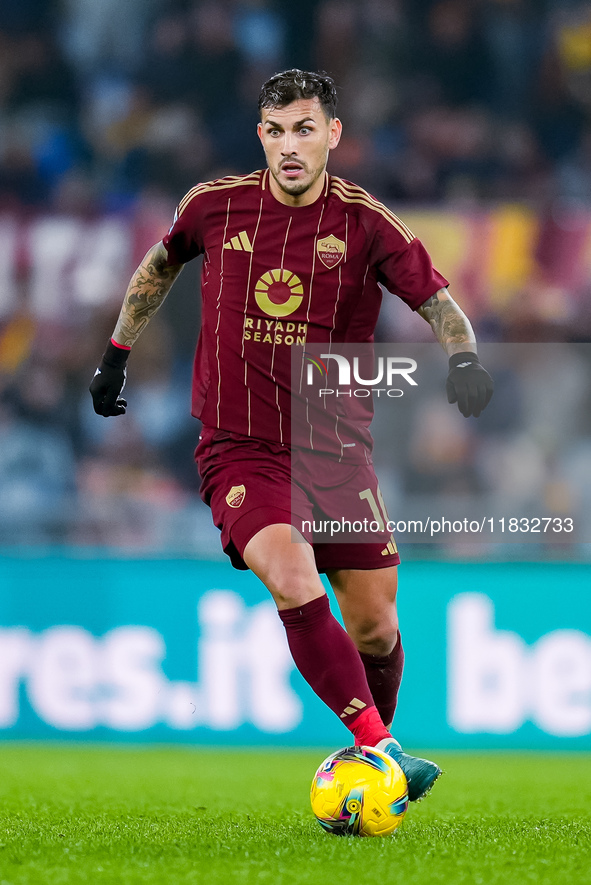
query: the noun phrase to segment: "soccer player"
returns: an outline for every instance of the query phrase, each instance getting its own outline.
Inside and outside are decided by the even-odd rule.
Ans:
[[[106,416],[124,414],[127,403],[120,396],[126,377],[126,362],[133,344],[161,305],[184,264],[202,253],[202,325],[195,358],[191,412],[204,424],[196,456],[202,480],[201,493],[221,531],[222,545],[236,568],[250,568],[270,590],[285,628],[294,663],[315,692],[349,728],[357,745],[376,746],[391,754],[407,775],[411,802],[425,795],[441,772],[435,763],[405,754],[390,733],[404,662],[396,609],[398,551],[394,543],[315,544],[313,537],[291,540],[314,496],[298,486],[297,521],[291,507],[290,387],[291,383],[290,347],[294,344],[370,342],[378,319],[382,284],[427,320],[449,356],[448,399],[466,416],[479,415],[492,395],[492,380],[479,361],[471,324],[447,292],[447,281],[435,270],[423,245],[391,211],[358,186],[326,173],[329,153],[338,145],[343,125],[336,116],[336,89],[330,77],[295,69],[278,74],[262,85],[258,134],[266,157],[267,169],[195,185],[180,202],[168,234],[149,251],[130,281],[117,324],[90,387],[96,413]],[[369,453],[360,445],[347,449],[347,458],[333,460],[322,494],[349,488],[359,504],[360,492],[379,495]],[[345,631],[332,614],[319,572],[327,573],[343,617]]]

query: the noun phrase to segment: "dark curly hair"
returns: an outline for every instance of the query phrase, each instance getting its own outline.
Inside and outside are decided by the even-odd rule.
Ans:
[[[297,69],[292,69],[276,74],[264,83],[260,91],[258,103],[259,112],[264,108],[283,107],[296,100],[318,98],[328,120],[332,119],[336,116],[337,94],[334,80],[324,72],[310,72]]]

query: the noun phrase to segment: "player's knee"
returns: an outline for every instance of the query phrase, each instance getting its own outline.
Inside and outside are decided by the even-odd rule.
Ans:
[[[270,592],[278,608],[283,609],[293,608],[305,604],[321,595],[325,592],[317,571],[312,548],[305,543],[292,543],[292,526],[282,524],[269,526],[259,532],[246,546],[243,556],[247,565],[262,581]]]
[[[307,585],[301,586],[295,586],[283,587],[279,588],[275,587],[274,589],[269,588],[278,609],[281,610],[293,608],[304,605],[316,598],[320,595],[316,589]]]
[[[302,571],[296,567],[284,566],[276,570],[272,570],[267,577],[265,583],[279,609],[295,608],[306,603],[319,596],[323,589],[319,582],[311,580],[307,570]]]
[[[398,620],[396,614],[392,613],[386,618],[368,618],[355,625],[353,638],[358,649],[362,652],[379,656],[387,656],[392,652],[396,644],[398,636]]]

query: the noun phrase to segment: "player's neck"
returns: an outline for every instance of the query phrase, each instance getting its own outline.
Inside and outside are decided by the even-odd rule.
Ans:
[[[269,176],[269,189],[273,197],[282,204],[293,208],[309,206],[316,202],[322,194],[326,185],[327,173],[325,170],[308,190],[301,194],[293,195],[285,192],[279,185],[271,173]]]

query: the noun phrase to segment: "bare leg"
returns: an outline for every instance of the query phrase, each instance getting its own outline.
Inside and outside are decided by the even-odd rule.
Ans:
[[[382,656],[390,654],[397,643],[398,631],[398,618],[396,606],[397,586],[397,565],[389,568],[365,570],[347,569],[331,570],[328,575],[339,605],[347,631],[361,652]]]
[[[261,529],[247,544],[243,556],[245,562],[267,587],[280,611],[304,604],[326,594],[316,568],[312,547],[302,538],[301,542],[293,542],[291,524],[274,524]]]

